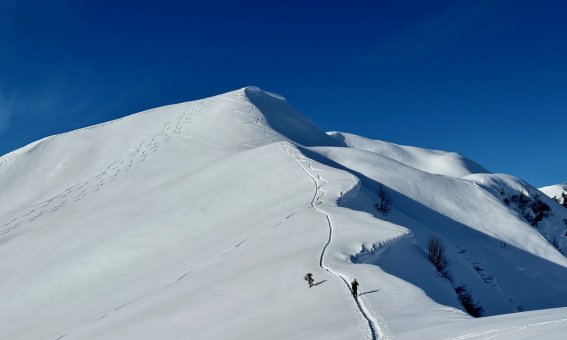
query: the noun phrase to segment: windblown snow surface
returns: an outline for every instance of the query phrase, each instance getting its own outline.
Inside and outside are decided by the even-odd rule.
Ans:
[[[505,198],[521,191],[532,198],[541,193],[526,182],[508,175],[489,174],[483,167],[455,153],[401,146],[338,132],[327,134],[291,107],[283,97],[250,87],[209,98],[145,111],[115,121],[43,139],[0,158],[0,339],[137,339],[565,339],[567,335],[567,260],[564,256],[567,210],[544,196],[553,213],[533,228]],[[435,235],[445,246],[454,283],[440,276],[427,258],[427,239]],[[454,290],[465,284],[476,303],[484,308],[484,318],[473,318],[465,312]],[[380,186],[392,197],[391,210],[384,215],[375,209]],[[352,298],[348,283],[356,277],[360,283],[359,298]],[[302,277],[308,272],[314,273],[315,286],[309,289]]]

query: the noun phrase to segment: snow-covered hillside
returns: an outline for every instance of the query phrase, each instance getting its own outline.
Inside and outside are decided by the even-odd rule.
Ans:
[[[554,197],[559,198],[561,198],[562,194],[567,193],[567,183],[562,183],[564,184],[553,185],[540,188],[538,189],[542,192],[548,196],[552,198]]]
[[[347,133],[331,132],[328,134],[347,147],[363,150],[383,155],[409,166],[429,173],[438,174],[455,177],[460,177],[474,173],[486,173],[488,171],[478,164],[455,153],[436,150],[431,150],[409,146],[404,146],[377,140],[373,140]]]
[[[565,231],[567,210],[525,182],[508,175],[490,174],[480,165],[457,154],[397,145],[339,132],[326,133],[292,108],[282,96],[249,87],[213,97],[145,111],[111,122],[44,139],[0,158],[0,339],[366,339],[564,339],[567,333],[567,268]],[[435,237],[444,246],[448,275],[440,275],[427,256],[427,242]],[[476,319],[464,312],[463,289],[485,317]],[[314,273],[315,286],[309,289],[302,277],[308,272]],[[381,193],[391,200],[385,210],[377,211]],[[348,287],[354,278],[361,284],[356,299]]]

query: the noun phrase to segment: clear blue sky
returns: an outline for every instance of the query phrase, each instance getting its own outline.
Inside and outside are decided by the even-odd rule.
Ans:
[[[305,1],[162,1],[0,0],[0,155],[45,136],[91,125],[153,107],[205,97],[249,85],[255,85],[285,95],[291,103],[325,130],[338,130],[397,143],[458,152],[480,163],[493,172],[511,173],[538,186],[567,182],[567,2],[562,0],[366,1],[309,2]]]

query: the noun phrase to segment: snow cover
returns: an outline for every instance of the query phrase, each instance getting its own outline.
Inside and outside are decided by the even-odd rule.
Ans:
[[[538,189],[546,195],[552,198],[555,197],[560,198],[562,194],[567,192],[567,183],[562,183],[564,184],[560,184],[548,186],[540,188]]]
[[[0,339],[506,339],[564,339],[567,333],[567,267],[565,234],[566,209],[545,197],[553,213],[534,228],[505,198],[523,192],[533,199],[540,191],[513,176],[488,173],[483,167],[457,154],[397,145],[340,132],[324,133],[279,96],[252,86],[205,99],[152,109],[111,122],[43,139],[0,158]],[[443,240],[454,282],[441,278],[426,256],[426,241],[433,235]],[[475,319],[464,312],[454,287],[465,284],[487,317]],[[385,214],[375,210],[380,187],[392,197],[392,210]],[[348,284],[355,277],[360,283],[359,298],[353,298]],[[314,273],[315,287],[309,289],[302,278],[308,272]]]
[[[373,140],[347,133],[334,132],[330,132],[329,135],[334,138],[345,146],[377,153],[398,161],[409,166],[429,173],[455,177],[460,177],[476,173],[487,173],[488,171],[478,164],[456,153],[436,150],[432,150],[408,146],[404,146],[377,140]]]

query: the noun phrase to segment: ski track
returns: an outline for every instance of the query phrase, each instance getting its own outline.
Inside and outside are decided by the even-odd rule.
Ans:
[[[245,91],[239,91],[236,99],[229,98],[225,96],[220,96],[219,98],[241,104],[246,106],[247,111],[242,111],[238,109],[233,110],[233,112],[244,115],[248,120],[242,124],[255,129],[261,130],[264,134],[264,138],[245,142],[241,145],[249,148],[253,148],[281,141],[278,135],[268,133],[268,127],[263,122],[265,119],[257,113],[257,109],[245,95]]]
[[[256,108],[244,94],[244,91],[239,91],[237,99],[222,96],[205,99],[195,105],[187,104],[182,114],[164,123],[160,131],[140,142],[135,150],[123,158],[111,163],[97,175],[81,183],[69,187],[57,195],[28,207],[4,213],[2,215],[21,213],[0,225],[0,236],[5,235],[48,214],[53,213],[74,202],[78,202],[101,189],[110,182],[115,180],[136,165],[145,161],[149,155],[156,152],[175,135],[180,135],[185,125],[190,124],[193,118],[199,115],[218,98],[238,103],[246,106],[247,111],[233,110],[234,112],[245,116],[248,120],[243,124],[263,132],[264,138],[246,142],[241,145],[250,148],[284,141],[275,134],[269,134],[267,126],[263,124],[264,118],[256,112]],[[315,176],[312,172],[322,172],[322,170],[313,167],[313,163],[298,151],[294,154],[291,143],[282,143],[284,151],[292,157],[298,165],[315,183],[315,191],[309,209],[313,209],[324,216],[329,229],[328,237],[319,257],[319,266],[324,270],[344,283],[346,288],[350,294],[350,284],[343,274],[336,272],[325,264],[327,250],[333,239],[333,224],[329,214],[319,206],[323,204],[322,198],[326,193],[322,187],[328,182],[319,173]],[[366,305],[362,297],[352,299],[368,326],[368,336],[373,340],[394,338],[388,325],[371,306]],[[210,264],[206,263],[196,267],[177,277],[174,281],[120,305],[105,313],[84,326],[80,326],[54,339],[60,340],[85,327],[95,324],[134,303],[147,298],[183,280],[196,271]],[[482,332],[465,334],[447,339],[452,340],[462,340],[480,337],[484,339],[492,339],[502,335],[508,335],[528,329],[567,321],[567,318],[527,324],[520,326],[489,330]],[[183,315],[170,324],[160,335],[157,340],[162,340],[173,331],[187,323],[207,304],[220,297],[213,297],[190,312]],[[279,226],[300,211],[299,209],[265,230],[253,236],[256,237]],[[218,257],[221,258],[229,254],[253,238],[249,236]],[[8,164],[8,158],[2,157],[0,164],[0,169]],[[486,282],[483,271],[479,273],[487,284],[493,285],[498,283]],[[307,167],[302,164],[307,162]],[[477,183],[472,184],[479,187]]]
[[[94,320],[85,325],[76,327],[76,328],[62,335],[54,340],[58,340],[73,334],[75,332],[98,322],[134,303],[148,298],[155,295],[157,293],[174,285],[188,277],[191,274],[209,265],[213,264],[215,260],[211,261],[196,267],[184,273],[171,282],[151,291],[144,293],[143,295],[122,304],[103,314]],[[223,254],[218,256],[217,260],[229,254],[248,241],[272,230],[279,226],[292,217],[304,209],[301,209],[290,214],[283,218],[275,224],[253,236],[249,237],[238,243]],[[159,336],[158,340],[162,339],[171,332],[170,326],[166,331]],[[181,327],[183,323],[175,322],[173,329]],[[187,322],[192,318],[188,317],[183,319],[185,324]],[[195,314],[194,311],[188,314]]]
[[[508,335],[519,332],[524,331],[529,328],[539,327],[551,324],[564,322],[567,321],[567,318],[561,319],[531,323],[520,326],[497,329],[494,329],[482,332],[476,333],[471,333],[460,335],[461,336],[447,338],[447,340],[462,340],[475,338],[480,337],[484,339],[492,339],[502,335]]]
[[[165,123],[161,131],[140,142],[136,150],[125,157],[108,165],[106,169],[94,177],[80,184],[69,187],[59,194],[47,200],[29,207],[6,213],[25,212],[24,218],[31,215],[39,208],[46,209],[31,217],[35,220],[47,212],[57,211],[68,203],[66,197],[70,196],[73,201],[78,201],[84,198],[89,192],[98,191],[104,186],[107,181],[113,181],[120,175],[138,163],[144,162],[149,154],[158,151],[160,145],[168,142],[173,134],[180,134],[184,125],[190,123],[193,117],[202,113],[204,109],[212,104],[216,98],[232,101],[246,106],[249,111],[234,110],[234,112],[246,115],[248,119],[244,125],[263,131],[265,137],[241,144],[245,147],[252,148],[278,142],[282,140],[276,136],[268,133],[268,129],[262,122],[263,118],[256,113],[256,108],[244,94],[244,91],[239,91],[237,99],[222,96],[201,100],[200,107],[192,108],[190,114],[188,105],[182,114],[174,119]],[[333,225],[329,214],[318,206],[323,203],[321,200],[325,193],[321,186],[328,182],[319,173],[316,177],[304,167],[301,162],[307,162],[309,171],[323,171],[313,167],[310,160],[294,154],[288,142],[282,143],[284,151],[290,155],[300,167],[315,183],[315,191],[309,207],[291,213],[269,228],[253,236],[244,239],[218,257],[219,259],[229,254],[250,240],[276,228],[301,211],[307,209],[313,209],[325,217],[329,230],[329,235],[319,258],[319,266],[324,270],[342,281],[350,296],[350,285],[347,279],[341,274],[334,271],[325,264],[325,255],[333,237]],[[155,295],[159,291],[169,288],[188,277],[193,273],[213,262],[209,262],[196,267],[184,273],[171,282],[124,303],[103,314],[89,323],[78,327],[54,339],[59,340],[67,337],[79,330],[101,321],[135,303]],[[377,314],[365,305],[361,297],[352,299],[368,327],[368,337],[373,340],[392,338],[388,325],[382,318],[373,316]],[[189,322],[194,315],[198,313],[200,307],[171,323],[160,335],[157,340],[162,340],[174,330]],[[20,220],[23,216],[19,216],[4,225],[9,227],[0,231],[0,236],[14,230],[23,224]],[[172,131],[171,124],[173,120],[178,120]]]
[[[329,230],[329,236],[327,241],[323,248],[319,261],[319,266],[326,271],[343,281],[350,293],[350,286],[347,279],[340,274],[325,265],[324,260],[327,249],[332,240],[333,232],[333,226],[329,214],[318,207],[322,203],[321,198],[326,194],[320,183],[328,182],[318,174],[317,178],[306,169],[300,162],[308,162],[308,168],[312,171],[322,171],[322,170],[314,168],[310,160],[293,154],[286,142],[282,143],[284,151],[290,154],[303,171],[314,181],[316,189],[312,199],[310,209],[314,209],[325,216]],[[249,120],[243,124],[262,131],[265,137],[257,140],[244,143],[242,145],[250,148],[273,143],[283,140],[277,138],[276,135],[272,135],[267,132],[267,127],[262,122],[262,118],[256,112],[256,108],[244,94],[244,91],[240,91],[236,100],[222,96],[219,98],[247,105],[248,111],[244,112],[239,110],[234,110],[234,112],[247,115]],[[375,340],[378,338],[387,339],[391,339],[389,329],[383,319],[379,317],[379,321],[372,318],[368,309],[360,299],[353,299],[356,304],[358,309],[368,324],[370,339]],[[277,227],[283,221],[273,227]],[[377,328],[376,324],[380,325]]]
[[[325,257],[328,248],[332,241],[334,230],[332,221],[329,214],[324,210],[319,207],[323,203],[322,198],[326,192],[322,187],[329,182],[319,174],[315,175],[307,170],[322,172],[321,169],[314,168],[311,161],[305,157],[296,149],[298,154],[295,154],[288,143],[283,143],[283,148],[286,153],[290,155],[303,171],[313,180],[315,187],[314,195],[311,201],[311,208],[324,216],[329,230],[328,238],[323,248],[319,258],[319,266],[324,270],[337,278],[344,283],[350,293],[350,285],[346,277],[330,268],[325,263]],[[363,298],[353,298],[360,313],[366,321],[368,328],[368,335],[371,340],[382,339],[392,339],[389,328],[382,318],[377,319],[373,317],[368,308],[364,303]],[[307,166],[303,166],[302,162],[307,162]]]
[[[134,166],[145,161],[150,154],[157,152],[162,145],[170,141],[171,137],[175,135],[180,135],[184,126],[191,123],[193,118],[203,113],[203,110],[212,105],[217,98],[214,97],[202,100],[197,103],[187,103],[181,114],[174,118],[164,123],[160,131],[142,140],[134,151],[122,158],[109,164],[106,168],[97,175],[79,184],[74,185],[67,188],[57,195],[46,200],[24,208],[4,213],[1,215],[19,213],[16,217],[12,218],[9,222],[1,224],[0,236],[5,235],[25,225],[36,221],[43,216],[47,214],[53,213],[70,204],[81,201],[90,194],[93,194],[117,179],[121,175],[125,174]]]
[[[521,312],[525,310],[524,306],[520,304],[520,305],[506,293],[498,283],[498,281],[496,277],[485,269],[485,264],[479,261],[475,260],[468,255],[467,250],[458,245],[457,244],[456,249],[457,254],[463,257],[477,273],[480,279],[487,285],[493,287],[498,290],[498,291],[508,302],[512,306],[517,310],[515,311]]]
[[[188,313],[184,313],[175,320],[174,322],[170,323],[166,330],[161,333],[157,339],[158,340],[162,340],[169,335],[175,330],[190,322],[195,316],[201,313],[207,309],[207,307],[210,308],[212,302],[216,302],[216,300],[220,300],[225,295],[223,294],[214,296],[196,306]]]
[[[79,330],[94,324],[102,320],[132,304],[150,297],[162,290],[166,289],[174,285],[183,280],[191,274],[208,265],[212,264],[214,260],[185,272],[173,281],[147,293],[137,298],[133,299],[114,308],[110,311],[100,316],[93,321],[85,325],[76,327],[76,328],[54,339],[59,340],[70,335]],[[267,134],[267,129],[262,125],[260,117],[254,113],[256,109],[254,105],[250,103],[248,99],[244,97],[244,92],[240,91],[238,95],[238,100],[232,99],[221,95],[220,98],[242,104],[248,106],[249,111],[246,113],[238,110],[234,110],[235,112],[242,113],[249,115],[252,119],[244,125],[263,130],[266,137],[258,141],[263,141],[268,140],[270,144],[277,141],[276,137],[271,135]],[[234,246],[218,257],[221,258],[229,254],[253,238],[259,236],[276,228],[301,211],[307,209],[312,209],[308,208],[298,210],[286,216],[269,228],[239,242]],[[159,335],[158,340],[162,340],[174,330],[189,322],[197,312],[193,311],[169,325],[166,330]],[[106,171],[95,177],[97,179],[104,176]],[[242,146],[255,147],[243,142]],[[139,146],[136,152],[142,150]],[[65,197],[61,194],[55,197]],[[202,107],[200,111],[206,107],[210,105]],[[251,121],[256,125],[250,125]],[[53,201],[53,198],[47,201]]]

